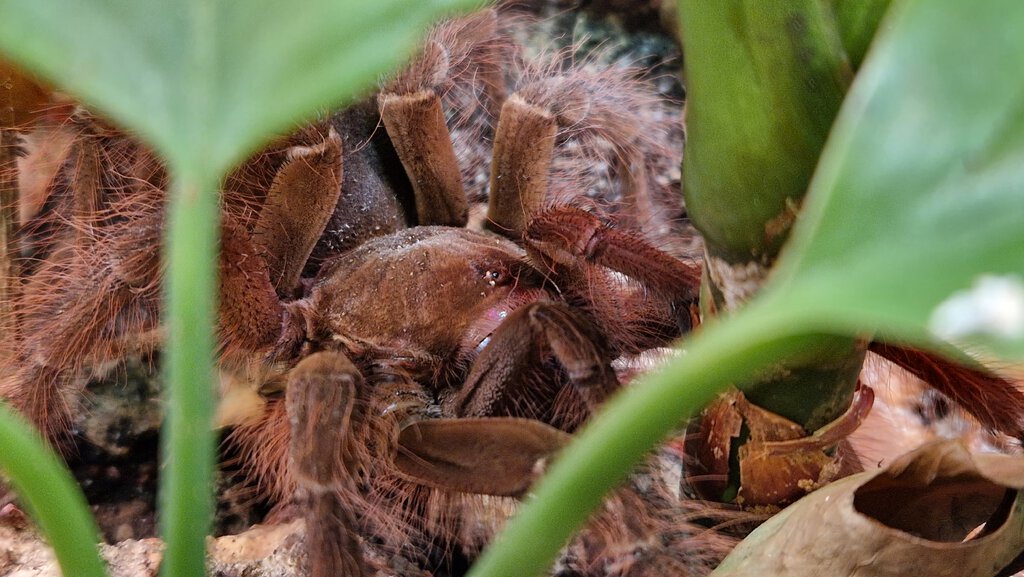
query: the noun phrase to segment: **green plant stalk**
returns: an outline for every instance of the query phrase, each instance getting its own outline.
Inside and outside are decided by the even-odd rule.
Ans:
[[[852,77],[833,7],[822,0],[775,2],[681,0],[680,5],[686,53],[688,147],[684,162],[687,211],[706,240],[706,268],[703,312],[735,310],[760,289],[794,223],[818,159]],[[844,337],[828,337],[814,347],[823,354],[800,365],[787,364],[749,388],[749,400],[812,431],[834,420],[848,408],[864,355],[863,343]]]
[[[60,567],[65,576],[86,577],[107,577],[104,565],[98,554],[97,545],[100,541],[99,532],[82,492],[62,462],[44,442],[30,424],[0,401],[0,465],[55,552]]]
[[[877,29],[890,4],[890,0],[832,0],[836,18],[843,44],[852,67],[857,70],[863,61]]]
[[[688,144],[684,164],[684,191],[689,214],[709,245],[709,251],[731,263],[755,262],[769,267],[785,241],[834,120],[853,77],[832,10],[823,0],[796,0],[785,2],[680,0],[679,7],[686,53],[687,115]]]
[[[161,532],[167,544],[161,575],[179,577],[200,577],[205,575],[205,544],[213,509],[213,472],[215,461],[215,446],[213,428],[213,354],[215,343],[213,327],[216,312],[218,209],[217,178],[194,172],[173,172],[168,215],[165,324],[167,333],[165,372],[165,398],[167,413],[161,437],[163,455],[166,465],[160,484]]]
[[[561,454],[493,546],[487,549],[470,571],[470,577],[521,577],[544,574],[559,550],[597,507],[606,493],[619,484],[646,453],[687,417],[704,406],[729,384],[747,379],[757,371],[781,359],[800,354],[809,344],[797,324],[763,307],[751,306],[729,319],[708,324],[686,344],[684,355],[662,371],[643,378],[633,387],[614,398]]]

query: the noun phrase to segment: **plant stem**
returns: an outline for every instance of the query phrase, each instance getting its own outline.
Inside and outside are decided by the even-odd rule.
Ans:
[[[0,465],[55,552],[64,576],[89,577],[106,577],[106,571],[98,554],[97,545],[100,541],[99,532],[80,489],[62,462],[42,440],[29,423],[3,403],[0,403]]]
[[[845,50],[854,69],[858,69],[863,61],[883,17],[887,11],[891,0],[833,0],[833,7]]]
[[[599,504],[606,493],[618,484],[647,452],[685,419],[710,401],[728,384],[747,379],[758,369],[796,354],[809,344],[807,338],[790,336],[801,334],[795,325],[773,315],[767,315],[765,307],[753,308],[753,304],[732,318],[707,325],[687,343],[684,355],[665,370],[644,378],[632,388],[613,399],[564,451],[536,488],[534,495],[511,521],[494,546],[487,550],[470,572],[470,577],[522,577],[542,574],[572,533],[577,530]]]
[[[684,162],[684,191],[688,212],[706,240],[709,252],[731,264],[769,267],[786,240],[835,117],[853,77],[831,9],[819,0],[797,0],[774,2],[680,0],[680,11],[686,55],[687,117],[687,147]]]
[[[177,172],[173,174],[168,218],[165,326],[167,331],[165,374],[167,415],[162,436],[163,457],[168,464],[161,482],[161,530],[167,546],[161,575],[179,577],[205,576],[205,538],[208,533],[213,506],[212,492],[215,443],[212,426],[213,410],[213,362],[218,219],[217,179],[199,173]]]
[[[797,215],[822,149],[852,76],[833,9],[819,0],[772,2],[680,0],[686,47],[687,111],[688,141],[684,168],[687,211],[705,239],[706,254],[701,307],[705,314],[738,308],[763,285]],[[750,388],[747,399],[812,431],[834,420],[848,408],[864,355],[864,344],[850,338],[830,337],[814,346],[821,355],[800,366],[787,365],[766,381]]]

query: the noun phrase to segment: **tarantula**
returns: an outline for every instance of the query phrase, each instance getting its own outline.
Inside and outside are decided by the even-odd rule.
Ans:
[[[439,25],[409,68],[385,82],[379,94],[286,135],[228,175],[223,187],[220,316],[223,423],[249,477],[287,516],[289,502],[305,518],[311,575],[366,574],[399,557],[431,570],[459,553],[471,559],[491,537],[566,438],[622,383],[611,363],[666,345],[693,326],[700,268],[661,250],[636,225],[657,225],[652,165],[662,153],[660,128],[642,113],[655,99],[624,71],[525,64],[492,11]],[[12,366],[0,378],[0,393],[34,420],[58,446],[67,438],[84,376],[94,367],[160,345],[160,257],[166,177],[158,159],[136,141],[80,110],[67,123],[77,133],[61,168],[40,200],[22,199],[36,215],[22,225],[22,283],[14,307]],[[697,572],[726,551],[731,541],[689,524],[685,505],[648,470],[646,478],[618,491],[565,551],[560,574],[643,575]],[[872,348],[972,402],[986,426],[1017,432],[1021,402],[968,371],[955,372],[914,351],[875,344]],[[459,139],[494,151],[486,162],[464,162],[451,142]],[[594,182],[611,183],[612,193],[590,199],[587,188]]]
[[[552,162],[560,149],[575,149],[575,159],[604,160],[627,207],[625,221],[642,221],[652,193],[648,167],[658,153],[658,130],[638,112],[654,98],[623,72],[529,66],[510,81],[508,67],[522,60],[500,27],[494,10],[438,26],[410,67],[387,81],[377,96],[285,136],[236,170],[224,183],[219,320],[224,397],[252,403],[225,413],[245,468],[262,491],[281,504],[295,500],[306,519],[311,575],[367,575],[365,542],[421,563],[436,563],[429,550],[479,552],[564,440],[621,384],[610,362],[668,344],[692,326],[700,268],[658,249],[640,233],[607,224],[605,207],[573,189],[583,182],[575,162]],[[36,218],[22,228],[22,239],[31,252],[18,302],[16,366],[0,384],[0,392],[59,443],[68,432],[83,373],[92,366],[159,345],[160,242],[166,176],[154,156],[132,139],[81,110],[70,122],[79,133]],[[669,496],[656,503],[624,489],[572,549],[585,570],[606,571],[608,551],[623,550],[616,571],[627,573],[689,566],[678,551],[688,532]],[[449,134],[461,131],[493,143],[485,231],[465,228],[471,212],[464,185],[481,167],[461,168]],[[632,510],[629,523],[610,516]]]

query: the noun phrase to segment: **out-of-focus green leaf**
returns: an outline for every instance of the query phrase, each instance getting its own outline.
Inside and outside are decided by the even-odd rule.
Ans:
[[[967,3],[956,0],[915,0],[898,4],[849,95],[828,144],[792,242],[780,260],[767,305],[790,309],[822,330],[851,334],[877,330],[890,337],[925,343],[932,337],[955,340],[979,332],[1003,354],[1024,355],[1024,77],[1007,71],[1024,69],[1024,4],[1013,0]],[[993,281],[1006,290],[989,290]]]
[[[11,482],[30,511],[39,521],[40,528],[53,548],[65,576],[104,577],[106,572],[98,554],[99,530],[90,514],[84,497],[74,480],[58,458],[22,417],[0,402],[0,469]]]
[[[406,58],[431,21],[446,11],[480,4],[480,0],[312,0],[296,4],[274,0],[204,0],[144,2],[139,0],[0,0],[0,49],[142,135],[172,163],[197,162],[222,172],[271,134],[285,129],[322,106],[339,103],[371,84],[379,74]]]
[[[704,237],[706,250],[702,311],[706,314],[737,309],[761,288],[796,219],[820,155],[852,78],[835,11],[830,3],[817,0],[774,2],[683,0],[681,4],[686,60],[688,146],[684,160],[685,191],[688,214]],[[807,365],[778,367],[758,383],[743,383],[749,401],[796,422],[809,431],[819,429],[846,411],[864,358],[863,344],[849,337],[823,337]],[[734,470],[731,493],[743,482]],[[711,449],[696,451],[707,455],[720,453]]]

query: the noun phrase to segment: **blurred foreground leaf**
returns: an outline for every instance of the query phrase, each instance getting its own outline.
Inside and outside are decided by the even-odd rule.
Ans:
[[[29,511],[39,522],[40,528],[54,549],[59,564],[65,576],[104,577],[106,573],[98,555],[99,531],[89,511],[83,494],[57,455],[52,452],[25,419],[0,402],[0,468],[22,498]]]
[[[1024,69],[1024,4],[1011,0],[976,3],[922,1],[897,3],[848,97],[826,149],[801,218],[775,272],[772,294],[763,305],[793,310],[821,330],[850,334],[879,330],[886,338],[925,343],[932,337],[956,340],[978,333],[1000,353],[1020,358],[1024,349],[1024,77],[1005,71]],[[996,279],[1005,289],[988,291],[985,279]]]
[[[0,0],[0,50],[142,135],[175,166],[195,162],[222,172],[271,135],[299,122],[320,107],[340,104],[373,84],[379,75],[406,59],[430,23],[444,13],[481,4],[479,0],[310,0],[298,6],[274,0],[193,0],[177,2],[126,0]]]

